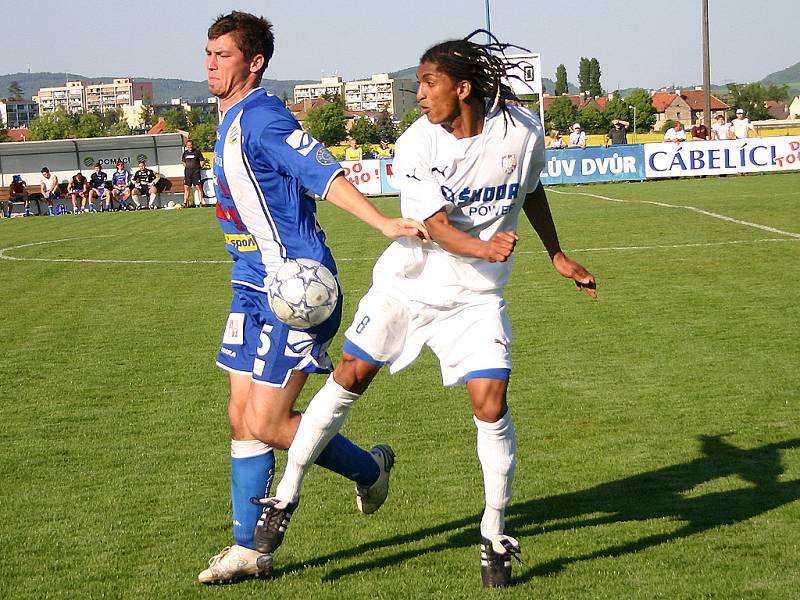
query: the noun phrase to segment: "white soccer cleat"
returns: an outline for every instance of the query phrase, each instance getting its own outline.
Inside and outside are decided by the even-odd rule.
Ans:
[[[380,508],[387,498],[389,489],[389,474],[395,462],[395,454],[393,450],[389,445],[384,444],[380,444],[373,447],[369,452],[378,465],[380,473],[377,480],[372,485],[362,485],[356,484],[356,500],[359,511],[364,514],[372,514]]]
[[[201,572],[198,576],[199,582],[205,584],[226,584],[252,578],[266,578],[272,573],[272,556],[268,554],[263,554],[251,549],[237,545],[225,548],[209,560],[209,567]]]

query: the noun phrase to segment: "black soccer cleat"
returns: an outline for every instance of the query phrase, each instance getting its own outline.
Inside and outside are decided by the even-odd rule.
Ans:
[[[510,585],[512,568],[511,559],[516,559],[519,563],[520,544],[516,539],[505,535],[496,535],[489,539],[481,537],[480,549],[481,555],[481,574],[484,587],[506,587]]]
[[[292,515],[298,504],[279,500],[278,498],[251,498],[252,503],[263,507],[262,513],[257,522],[254,532],[254,542],[259,553],[271,553],[280,546]]]

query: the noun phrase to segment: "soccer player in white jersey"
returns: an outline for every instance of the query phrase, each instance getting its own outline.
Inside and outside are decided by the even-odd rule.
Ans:
[[[276,319],[266,299],[269,276],[287,260],[301,258],[317,259],[335,274],[336,266],[315,215],[314,193],[356,216],[392,239],[425,232],[423,225],[410,219],[387,219],[345,179],[342,169],[327,149],[302,130],[282,101],[258,86],[275,47],[270,22],[248,13],[236,12],[219,17],[208,30],[206,66],[210,91],[220,99],[221,118],[214,153],[214,177],[217,216],[233,261],[232,274],[233,299],[216,364],[229,372],[230,392],[228,411],[231,429],[231,493],[235,543],[214,556],[198,577],[202,583],[227,583],[246,578],[267,576],[271,570],[271,555],[256,551],[252,535],[262,508],[250,500],[268,494],[275,462],[273,447],[288,448],[302,415],[292,409],[309,373],[330,373],[332,365],[326,350],[341,320],[341,301],[333,315],[321,325],[307,330],[294,329]],[[350,479],[360,486],[383,485],[395,457],[388,446],[378,446],[368,453],[342,436],[333,437],[316,462]]]
[[[485,587],[508,586],[511,575],[511,557],[519,551],[519,541],[505,534],[504,523],[515,465],[515,431],[505,397],[511,368],[511,329],[502,292],[509,276],[519,214],[523,210],[546,248],[556,271],[596,298],[595,277],[562,252],[539,175],[544,163],[544,133],[537,115],[515,104],[513,92],[503,81],[509,69],[499,55],[510,46],[495,41],[481,45],[470,40],[477,32],[463,40],[446,41],[429,49],[419,60],[417,100],[424,116],[411,125],[397,142],[394,170],[400,188],[402,215],[424,221],[432,242],[405,239],[394,242],[379,259],[374,270],[373,285],[361,301],[352,325],[346,332],[342,360],[309,405],[288,453],[287,468],[274,497],[262,500],[265,508],[255,535],[258,550],[270,553],[280,544],[292,513],[298,505],[302,477],[320,450],[343,423],[349,409],[385,363],[394,373],[412,362],[426,343],[439,357],[444,386],[466,384],[476,425],[478,456],[484,475],[485,507],[480,526],[481,570]],[[375,485],[358,489],[361,512],[369,512],[382,503],[389,487]]]

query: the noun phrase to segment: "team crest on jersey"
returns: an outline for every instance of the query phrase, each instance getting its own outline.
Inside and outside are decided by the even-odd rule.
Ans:
[[[324,146],[321,145],[317,151],[315,156],[318,163],[324,166],[335,164],[337,160],[333,154]]]
[[[229,130],[226,142],[230,144],[236,144],[239,138],[240,131],[238,126],[234,126]]]
[[[506,174],[511,174],[515,169],[517,165],[517,160],[515,155],[511,154],[502,157],[501,162],[501,166],[503,170]]]

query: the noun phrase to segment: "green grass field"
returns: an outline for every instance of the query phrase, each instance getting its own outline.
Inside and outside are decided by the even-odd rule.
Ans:
[[[0,321],[0,598],[481,598],[476,531],[483,498],[473,425],[464,389],[441,389],[437,365],[430,352],[396,377],[382,373],[352,413],[344,432],[365,445],[389,441],[399,454],[389,500],[370,518],[356,513],[352,486],[316,468],[308,477],[303,502],[275,559],[275,578],[210,589],[196,584],[196,574],[230,539],[225,375],[213,365],[229,301],[229,267],[212,209],[0,220],[0,277],[4,316]],[[518,468],[507,530],[522,541],[524,564],[515,564],[515,587],[491,595],[506,598],[800,598],[800,327],[796,282],[800,260],[800,173],[558,188],[548,193],[564,249],[597,275],[600,300],[592,302],[555,274],[530,227],[523,222],[513,278],[507,290],[515,336],[510,401],[518,433]],[[319,213],[343,275],[346,323],[369,284],[373,260],[387,244],[379,235],[323,202]],[[397,212],[395,197],[376,200],[386,212]],[[300,399],[304,404],[323,379],[317,376]]]

